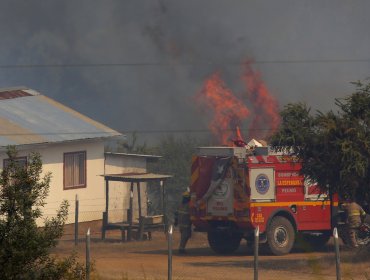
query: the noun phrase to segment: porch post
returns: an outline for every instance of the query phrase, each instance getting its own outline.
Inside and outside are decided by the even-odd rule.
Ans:
[[[139,209],[138,207],[139,215],[139,219],[142,215],[141,202],[141,192],[140,187],[140,183],[138,180],[137,185],[138,201],[138,205]]]
[[[130,189],[130,195],[128,219],[129,228],[128,229],[127,240],[130,241],[131,241],[132,236],[132,232],[133,216],[133,182],[131,182]]]
[[[106,203],[105,212],[103,212],[102,230],[102,239],[105,240],[105,236],[107,228],[108,220],[109,202],[109,181],[106,177],[105,179],[105,191],[106,199],[105,197]]]
[[[105,210],[108,216],[109,204],[109,180],[107,179],[105,179],[106,184],[105,188],[106,200],[106,205]]]

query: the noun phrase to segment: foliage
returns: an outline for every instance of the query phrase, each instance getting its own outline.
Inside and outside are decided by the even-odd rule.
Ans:
[[[370,167],[369,163],[370,155],[370,84],[364,84],[360,82],[355,82],[356,91],[352,94],[343,99],[335,99],[335,105],[340,109],[336,112],[331,111],[324,113],[319,111],[312,115],[309,108],[304,103],[287,104],[281,113],[282,123],[279,129],[270,139],[271,144],[276,151],[283,151],[298,156],[302,161],[303,166],[302,171],[306,177],[317,182],[324,191],[338,192],[340,195],[349,194],[363,203],[370,201]]]
[[[191,159],[196,147],[200,146],[205,141],[190,137],[191,136],[177,137],[170,135],[166,135],[154,146],[149,147],[145,143],[141,145],[135,132],[131,137],[131,141],[125,140],[117,143],[116,151],[130,153],[152,154],[161,156],[161,160],[157,161],[149,162],[148,167],[148,171],[156,173],[172,175],[174,177],[166,181],[165,186],[166,191],[167,211],[170,218],[181,199],[181,195],[190,184],[190,177]],[[149,207],[150,214],[158,214],[162,212],[160,199],[162,196],[160,188],[151,183],[151,185],[148,189],[148,194],[150,202]]]
[[[68,212],[68,203],[64,201],[57,212],[56,217],[45,221],[44,227],[38,227],[36,221],[42,217],[42,208],[45,204],[45,200],[48,194],[50,184],[51,174],[47,174],[41,178],[42,164],[40,156],[34,153],[29,156],[27,166],[21,166],[17,160],[17,153],[14,147],[9,147],[7,152],[9,159],[8,163],[3,169],[1,173],[0,182],[1,186],[0,197],[0,274],[2,279],[80,279],[84,274],[82,266],[77,263],[74,255],[70,257],[62,260],[57,260],[49,255],[50,248],[55,247],[57,243],[57,239],[63,234],[63,228]]]
[[[151,150],[147,145],[145,141],[143,144],[139,144],[139,140],[138,136],[136,132],[133,132],[129,140],[127,137],[125,140],[121,140],[117,142],[116,152],[117,151],[118,152],[143,154],[147,153]]]
[[[169,217],[174,212],[181,200],[181,194],[186,190],[190,183],[190,179],[191,159],[196,147],[201,146],[202,141],[188,136],[181,138],[176,138],[170,134],[162,139],[158,145],[154,150],[155,153],[163,157],[157,162],[150,164],[149,169],[154,172],[165,174],[173,175],[173,177],[167,181],[165,186],[167,195],[168,209]],[[158,188],[151,188],[152,193],[149,193],[151,198],[160,197],[159,190]],[[158,208],[156,205],[154,208]]]
[[[196,147],[200,146],[203,141],[189,136],[181,137],[176,137],[172,135],[166,135],[158,141],[160,142],[153,146],[148,146],[145,141],[143,144],[139,144],[139,139],[136,133],[133,133],[130,138],[131,140],[118,141],[115,150],[117,152],[133,153],[137,154],[158,155],[162,157],[159,161],[148,162],[148,171],[173,175],[174,177],[169,181],[168,192],[170,196],[174,195],[180,197],[182,193],[190,183],[190,172],[191,158],[194,153]],[[106,151],[112,151],[113,147],[106,147]]]

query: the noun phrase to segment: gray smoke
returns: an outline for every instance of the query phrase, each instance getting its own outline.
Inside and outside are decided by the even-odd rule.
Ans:
[[[369,1],[299,1],[189,0],[185,1],[175,0],[106,0],[64,1],[48,0],[18,1],[4,0],[0,2],[0,87],[23,85],[33,88],[119,131],[144,131],[193,130],[206,129],[207,117],[196,110],[192,97],[201,89],[203,81],[214,71],[220,71],[228,86],[236,93],[244,90],[240,77],[242,70],[242,62],[249,58],[261,63],[254,64],[272,93],[278,98],[281,107],[288,102],[305,101],[315,109],[325,110],[333,108],[335,98],[341,98],[355,90],[349,82],[368,78],[370,68],[368,48],[370,19],[367,14],[370,6]],[[118,66],[80,67],[37,67],[11,68],[3,65],[90,64],[130,64]]]

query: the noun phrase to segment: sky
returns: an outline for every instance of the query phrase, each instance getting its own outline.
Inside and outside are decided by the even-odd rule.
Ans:
[[[335,110],[334,99],[344,97],[354,92],[353,81],[364,80],[370,76],[370,32],[369,1],[326,0],[322,1],[267,0],[263,1],[235,0],[88,0],[42,1],[0,0],[0,88],[23,86],[31,88],[123,133],[137,132],[139,137],[158,138],[166,133],[184,131],[191,136],[206,130],[210,116],[195,105],[194,97],[202,88],[204,81],[215,72],[219,72],[228,87],[237,93],[243,90],[241,79],[243,63],[248,60],[259,74],[272,95],[278,100],[280,109],[289,102],[305,102],[315,110]]]

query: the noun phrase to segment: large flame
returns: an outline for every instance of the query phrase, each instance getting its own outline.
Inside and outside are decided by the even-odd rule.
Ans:
[[[253,108],[253,118],[251,121],[249,128],[249,136],[252,138],[263,138],[270,135],[277,130],[280,124],[279,108],[277,100],[271,95],[268,89],[261,79],[261,75],[253,70],[250,63],[246,63],[244,72],[243,79],[245,83],[247,91],[247,96],[250,103]]]
[[[197,99],[202,106],[213,113],[213,117],[209,125],[211,131],[221,144],[228,144],[231,140],[234,131],[231,130],[249,115],[249,111],[245,104],[235,96],[231,90],[227,88],[220,76],[218,72],[209,77],[205,82],[202,91],[197,95]]]
[[[250,115],[250,111],[245,103],[233,93],[231,89],[227,88],[218,71],[209,77],[204,83],[202,91],[195,97],[202,109],[212,112],[212,118],[209,124],[209,127],[212,133],[221,144],[230,144],[232,140],[237,140],[237,146],[244,142],[239,128]],[[248,137],[262,139],[276,131],[280,123],[280,118],[278,112],[278,102],[270,93],[266,86],[263,82],[259,73],[253,70],[250,63],[246,63],[244,72],[242,78],[245,84],[247,101],[252,108],[253,115],[249,125]]]

